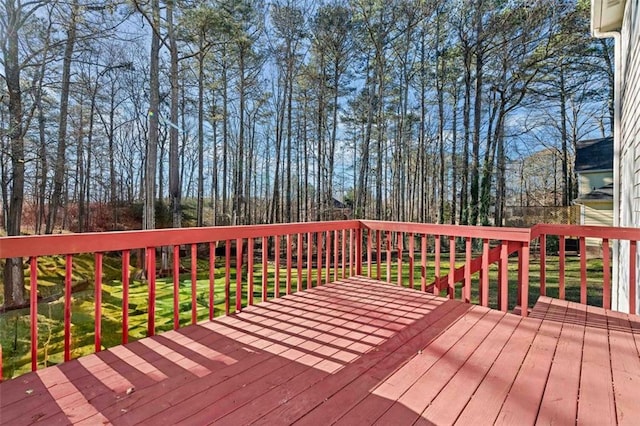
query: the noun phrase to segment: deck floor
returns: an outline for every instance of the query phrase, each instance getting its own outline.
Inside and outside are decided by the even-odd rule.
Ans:
[[[0,383],[0,424],[222,424],[275,424],[340,425],[481,424],[637,424],[640,414],[640,318],[548,298],[540,298],[529,319],[454,301],[364,278],[356,277],[250,307],[241,313],[148,338]]]

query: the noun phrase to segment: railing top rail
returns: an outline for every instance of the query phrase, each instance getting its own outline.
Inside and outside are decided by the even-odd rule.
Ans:
[[[0,238],[0,258],[5,258],[39,256],[117,251],[136,249],[148,247],[171,246],[187,244],[205,243],[215,241],[233,240],[239,238],[254,238],[301,233],[354,229],[360,228],[360,222],[356,220],[346,221],[308,222],[302,223],[255,225],[247,226],[226,226],[129,231],[24,236],[6,237]]]
[[[508,228],[400,222],[368,220],[348,220],[344,221],[310,222],[285,224],[277,224],[168,229],[69,234],[0,237],[0,258],[39,256],[117,251],[153,247],[201,243],[229,240],[240,238],[254,238],[301,233],[330,231],[363,228],[373,230],[502,240],[518,242],[528,242],[544,234],[577,237],[588,237],[640,241],[640,228],[626,228],[576,225],[539,224],[531,228]]]
[[[508,228],[454,225],[413,223],[364,220],[361,222],[364,227],[371,230],[392,231],[422,234],[443,235],[457,237],[461,237],[482,238],[523,242],[531,241],[529,228]]]
[[[640,241],[640,228],[629,228],[619,227],[597,226],[573,225],[551,224],[538,224],[531,228],[531,239],[534,239],[543,234],[568,236],[573,237],[588,237],[609,239]]]

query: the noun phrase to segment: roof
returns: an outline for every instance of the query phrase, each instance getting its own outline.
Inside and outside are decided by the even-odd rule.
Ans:
[[[613,170],[613,137],[578,141],[576,145],[575,171],[579,173],[583,172],[607,170]]]
[[[599,188],[594,190],[575,200],[579,202],[584,201],[613,201],[613,185],[612,183]]]

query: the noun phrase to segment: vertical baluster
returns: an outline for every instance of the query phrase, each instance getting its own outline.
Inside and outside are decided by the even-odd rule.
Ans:
[[[390,231],[387,231],[386,246],[386,282],[391,283],[391,255],[392,239],[391,237],[392,235]]]
[[[303,236],[300,232],[297,235],[297,291],[302,291],[303,287],[302,282],[302,267],[303,245]]]
[[[539,239],[540,249],[540,296],[546,296],[546,234],[541,234]]]
[[[243,255],[243,238],[236,238],[236,281],[235,312],[241,312],[242,308],[242,277]]]
[[[129,315],[129,287],[130,273],[129,269],[130,263],[130,250],[124,250],[122,254],[122,283],[123,287],[122,308],[122,313],[123,317],[122,324],[122,344],[128,343]]]
[[[367,242],[367,276],[368,278],[372,278],[372,240],[373,232],[370,231],[372,230],[367,230],[367,236],[366,234]]]
[[[427,264],[427,258],[426,254],[427,250],[427,238],[426,234],[422,234],[421,237],[421,291],[426,293],[426,286],[427,276],[426,272]]]
[[[441,250],[441,235],[434,235],[435,242],[434,267],[434,273],[435,277],[434,282],[433,294],[439,295],[440,291],[440,272]]]
[[[262,289],[261,287],[262,295],[262,300],[263,302],[267,300],[268,278],[268,242],[267,237],[262,237]]]
[[[286,252],[287,260],[286,285],[286,294],[291,294],[292,286],[292,237],[289,233],[286,236],[286,242],[287,248]]]
[[[339,258],[339,242],[338,231],[336,230],[337,231],[333,231],[334,253],[334,269],[333,267],[334,275],[334,281],[338,281]]]
[[[274,236],[275,241],[275,245],[274,249],[275,251],[274,258],[275,266],[274,289],[274,297],[276,298],[280,297],[280,236]]]
[[[559,299],[564,300],[565,298],[565,240],[565,236],[561,235],[559,238]]]
[[[152,337],[155,333],[155,310],[156,300],[155,302],[156,294],[156,247],[149,247],[146,249],[147,265],[148,287],[148,297],[149,301],[148,312],[148,326],[147,335]]]
[[[480,299],[482,306],[488,306],[489,292],[489,240],[484,238],[483,243],[482,263],[481,276],[480,278],[481,282]]]
[[[173,249],[173,312],[174,330],[177,330],[179,327],[179,316],[180,312],[179,305],[179,279],[180,281],[179,273],[180,265],[179,246],[174,244]]]
[[[355,249],[355,244],[354,233],[353,229],[349,229],[349,275],[350,277],[354,275],[354,269]]]
[[[415,247],[414,234],[410,232],[409,237],[409,255],[408,259],[409,263],[409,282],[410,288],[414,289],[414,255]]]
[[[209,245],[209,320],[213,320],[215,313],[215,250],[218,243],[210,242]]]
[[[376,257],[377,257],[376,261],[377,265],[376,270],[377,270],[376,275],[376,279],[379,280],[381,279],[381,271],[382,255],[381,253],[382,249],[381,232],[380,230],[376,230]]]
[[[323,247],[322,234],[318,232],[316,235],[317,244],[317,248],[316,263],[317,261],[316,270],[316,286],[320,286],[322,283],[322,269],[323,251]]]
[[[247,291],[247,297],[248,305],[250,306],[254,304],[254,249],[254,238],[248,238],[247,241],[248,245],[247,256],[248,261],[247,272],[247,284],[248,282]]]
[[[191,282],[192,304],[192,324],[196,324],[197,320],[197,244],[191,244]]]
[[[65,279],[64,302],[64,360],[65,362],[70,360],[71,332],[71,306],[72,278],[73,256],[69,254],[66,255],[65,270]]]
[[[523,247],[521,244],[518,250],[518,255],[517,260],[518,258],[517,277],[517,301],[516,305],[522,307],[522,299],[521,297],[522,293],[522,289],[523,283],[522,278],[523,264],[522,260],[523,254],[522,249],[523,251]]]
[[[465,270],[463,299],[465,303],[470,303],[471,295],[471,272],[472,250],[472,241],[471,237],[467,237],[465,241]]]
[[[610,253],[609,240],[605,238],[602,243],[603,259],[603,308],[607,309],[611,309],[611,282],[610,259]]]
[[[31,345],[31,365],[32,371],[37,371],[38,355],[38,339],[37,316],[38,312],[37,289],[37,261],[38,263],[37,257],[30,257],[30,323]]]
[[[522,267],[521,274],[521,294],[520,298],[521,302],[521,314],[524,318],[528,316],[528,303],[529,281],[530,248],[529,242],[524,242],[522,248],[521,253],[522,257],[521,266]]]
[[[291,276],[292,278],[291,269],[291,262],[292,252],[291,243],[292,245],[291,238],[291,234],[287,234],[286,238],[287,244],[287,282],[286,284],[287,286],[286,290],[287,294],[291,294]]]
[[[326,274],[325,279],[325,283],[328,284],[331,282],[331,251],[332,247],[331,236],[331,232],[327,231],[325,236],[326,240],[326,249],[325,268]]]
[[[312,270],[313,248],[313,234],[309,232],[307,235],[307,280],[306,285],[307,283],[307,289],[312,289]]]
[[[95,253],[95,315],[94,326],[95,333],[94,337],[95,348],[95,352],[99,352],[101,349],[101,323],[102,287],[103,253]]]
[[[401,232],[396,233],[397,241],[397,250],[398,248],[397,265],[398,270],[397,273],[397,285],[402,286],[402,278],[403,248],[403,238],[404,234]]]
[[[363,241],[362,228],[358,227],[355,232],[356,236],[356,246],[354,256],[355,256],[354,260],[355,264],[355,275],[362,276],[363,245]]]
[[[346,276],[346,230],[343,229],[342,232],[341,243],[342,241],[342,270],[341,277],[343,280]]]
[[[579,241],[580,259],[580,272],[581,270],[580,279],[580,304],[587,304],[587,276],[586,278],[587,267],[586,260],[587,262],[586,253],[586,244],[585,237],[580,237]]]
[[[230,269],[231,247],[231,241],[227,239],[225,242],[225,290],[225,315],[229,315],[230,311],[230,283],[231,279],[230,274]]]
[[[501,244],[501,249],[499,265],[499,304],[502,311],[506,312],[508,308],[508,242],[504,239]]]
[[[455,237],[451,236],[449,238],[449,263],[448,286],[448,295],[450,299],[455,299],[455,277],[456,245]]]

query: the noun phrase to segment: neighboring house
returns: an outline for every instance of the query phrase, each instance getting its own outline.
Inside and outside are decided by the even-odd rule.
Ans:
[[[615,41],[615,107],[613,185],[613,226],[630,227],[640,227],[640,2],[636,0],[592,0],[591,22],[593,35],[597,37],[613,37]],[[627,312],[629,308],[630,285],[637,287],[636,295],[640,298],[640,260],[635,263],[639,266],[635,282],[630,282],[628,268],[630,247],[629,242],[622,242],[613,245],[613,275],[612,308]],[[640,306],[640,300],[636,300],[636,306]]]
[[[580,206],[580,225],[613,226],[613,146],[614,142],[612,137],[607,138],[579,141],[576,147],[575,169],[578,179],[578,198],[573,201]],[[586,241],[587,253],[601,255],[601,239],[588,238]]]

